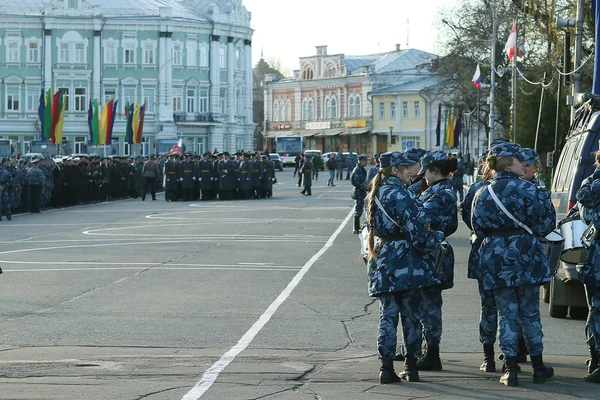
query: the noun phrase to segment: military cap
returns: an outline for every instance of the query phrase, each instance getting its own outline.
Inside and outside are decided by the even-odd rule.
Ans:
[[[423,149],[415,147],[411,148],[406,149],[405,154],[407,155],[408,159],[412,160],[414,164],[420,161],[420,159],[426,155],[427,151]]]
[[[539,160],[539,156],[537,152],[533,149],[529,148],[521,148],[521,152],[523,156],[525,164],[528,165],[533,165],[534,163],[535,162]]]
[[[222,153],[221,154],[225,155],[230,156],[230,153],[226,151]]]
[[[40,159],[36,157],[37,158],[34,158],[30,161],[33,163],[37,163],[41,160]]]
[[[19,160],[18,158],[18,163],[25,163],[28,161],[24,158],[20,158]]]
[[[381,159],[380,158],[380,154],[378,153],[377,153],[373,155],[373,158],[377,160]]]
[[[448,158],[446,153],[440,150],[426,154],[420,161],[421,163],[421,168],[419,172],[418,171],[418,175],[421,175],[425,173],[425,172],[432,163],[436,161],[440,161],[447,160]]]
[[[365,155],[362,155],[358,156],[358,161],[367,161],[368,159]]]
[[[173,157],[173,158],[177,156],[177,154],[176,153],[172,153],[167,156],[172,157]]]
[[[509,140],[505,138],[501,137],[502,138],[496,138],[491,142],[490,147],[493,147],[500,144],[506,143],[510,143],[510,140]]]
[[[206,152],[201,155],[204,157],[210,156],[210,153]]]
[[[517,144],[511,143],[503,143],[495,146],[490,149],[490,154],[494,156],[499,157],[511,156],[516,158],[521,161],[524,161],[524,159],[521,146]]]
[[[407,157],[406,153],[397,151],[388,152],[381,154],[380,159],[381,167],[384,168],[395,166],[410,166],[415,164],[415,162]]]

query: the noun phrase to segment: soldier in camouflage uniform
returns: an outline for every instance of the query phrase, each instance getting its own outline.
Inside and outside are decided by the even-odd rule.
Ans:
[[[372,168],[367,171],[367,176],[366,178],[367,184],[369,187],[371,182],[378,172],[380,168],[379,160],[380,158],[380,154],[376,153],[373,157],[376,163]]]
[[[7,220],[11,220],[11,193],[13,186],[13,181],[12,176],[8,168],[9,161],[7,157],[0,160],[0,222],[2,219],[2,215],[6,216]]]
[[[458,163],[456,158],[450,158],[442,151],[437,151],[426,155],[421,160],[421,168],[418,174],[423,176],[428,187],[419,198],[422,203],[426,217],[431,223],[431,228],[444,233],[446,239],[458,229],[458,220],[457,199],[454,193],[451,179],[452,173],[457,170]],[[441,370],[442,366],[439,351],[442,332],[442,291],[454,287],[454,256],[453,249],[449,244],[445,244],[447,252],[443,260],[437,261],[437,271],[441,284],[422,289],[421,316],[421,322],[423,329],[423,336],[426,345],[424,354],[417,364],[418,370]]]
[[[367,172],[365,168],[367,161],[367,157],[363,155],[358,157],[358,161],[351,174],[351,182],[354,187],[351,197],[355,202],[353,233],[358,234],[360,231],[360,221],[364,208],[364,200],[367,194]]]
[[[394,372],[393,361],[396,351],[398,321],[401,314],[405,343],[407,351],[403,374],[401,376],[410,381],[419,381],[416,363],[421,351],[421,328],[417,313],[420,308],[421,295],[419,289],[441,283],[436,275],[434,261],[430,253],[439,245],[443,237],[443,232],[431,230],[421,203],[405,186],[409,179],[407,167],[414,164],[403,152],[391,152],[380,155],[381,169],[372,182],[373,186],[368,201],[368,223],[372,228],[367,238],[368,246],[370,250],[368,263],[369,291],[370,296],[379,298],[380,312],[378,335],[378,351],[381,364],[379,379],[381,383],[399,382],[400,378]]]
[[[21,212],[28,212],[29,196],[29,185],[27,175],[27,167],[26,169],[27,161],[22,158],[18,160],[17,172],[18,170],[19,181],[21,185],[20,196],[20,203],[13,205]]]
[[[427,155],[427,151],[423,149],[417,148],[409,148],[405,150],[408,158],[412,160],[414,163],[409,169],[410,182],[408,187],[417,197],[421,195],[423,191],[427,189],[427,185],[424,179],[423,175],[420,175],[421,167],[420,160]]]
[[[542,331],[539,308],[540,285],[550,280],[550,267],[538,237],[548,235],[556,226],[555,210],[547,195],[534,185],[519,178],[524,174],[523,156],[519,145],[508,143],[492,147],[486,163],[496,174],[486,188],[478,191],[473,202],[472,225],[476,235],[483,238],[479,253],[479,267],[484,290],[493,290],[499,316],[499,337],[500,347],[505,356],[506,372],[499,381],[508,386],[517,386],[517,372],[518,336],[523,329],[531,357],[534,383],[543,383],[554,375],[554,370],[543,363]],[[493,198],[493,193],[497,193],[500,203],[518,222],[514,221]]]
[[[51,168],[53,161],[49,160],[43,160],[39,163],[41,164],[40,168],[42,171],[45,178],[42,193],[41,206],[45,208],[49,207],[52,192],[54,185],[53,176]]]
[[[21,182],[21,178],[17,169],[17,160],[12,158],[10,164],[8,165],[8,169],[11,174],[12,178],[12,189],[10,194],[11,198],[10,200],[11,206],[11,212],[17,212],[20,204],[21,192],[22,185]]]
[[[580,273],[580,280],[584,283],[589,310],[588,317],[585,328],[586,339],[589,347],[591,358],[588,364],[588,373],[583,377],[587,382],[596,383],[600,383],[600,370],[599,366],[600,350],[600,236],[597,236],[595,242],[587,251],[585,262]],[[581,210],[586,223],[593,223],[597,231],[600,229],[600,151],[596,153],[596,169],[592,175],[584,180],[576,196],[583,209]]]
[[[27,171],[28,176],[28,180],[30,185],[31,195],[31,213],[40,213],[40,203],[42,188],[45,182],[45,178],[41,169],[39,168],[40,160],[36,158],[32,160],[32,164],[31,168]]]

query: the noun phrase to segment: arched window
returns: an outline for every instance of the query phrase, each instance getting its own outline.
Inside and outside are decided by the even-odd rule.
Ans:
[[[356,96],[355,99],[355,107],[354,114],[356,117],[360,117],[361,115],[361,100],[360,96]]]
[[[350,97],[349,100],[349,117],[355,117],[354,102],[354,97]]]
[[[288,99],[285,105],[283,121],[290,121],[291,119],[291,101]]]
[[[313,120],[314,118],[313,104],[313,100],[311,98],[308,103],[308,120]]]
[[[302,113],[302,120],[309,120],[308,113],[308,100],[304,100],[303,104]]]
[[[331,100],[331,118],[336,119],[334,118],[338,118],[337,113],[337,101],[335,97],[334,96]]]
[[[326,99],[325,103],[326,113],[326,119],[331,119],[331,103],[330,99]]]
[[[275,121],[279,121],[279,103],[276,101],[275,100],[273,107],[273,120]]]
[[[312,66],[310,64],[304,67],[302,74],[302,79],[309,80],[313,79],[314,77]]]

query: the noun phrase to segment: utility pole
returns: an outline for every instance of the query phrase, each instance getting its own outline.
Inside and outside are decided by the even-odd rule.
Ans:
[[[495,135],[495,82],[496,46],[497,27],[496,24],[496,6],[495,1],[492,4],[492,18],[493,26],[491,44],[491,68],[490,91],[490,104],[489,123],[489,127],[488,148],[494,139]]]
[[[517,118],[517,71],[516,64],[518,56],[518,31],[517,20],[516,16],[514,21],[515,33],[515,42],[513,48],[512,71],[512,114],[513,142],[517,144],[516,130]]]
[[[574,70],[577,71],[581,65],[582,43],[583,28],[584,16],[584,0],[577,0],[576,30],[576,39],[574,57],[575,60],[574,65]],[[575,113],[575,109],[574,105],[575,95],[580,92],[580,85],[581,77],[580,72],[575,72],[572,77],[572,96],[571,100],[572,104],[571,111],[571,123],[574,119]]]

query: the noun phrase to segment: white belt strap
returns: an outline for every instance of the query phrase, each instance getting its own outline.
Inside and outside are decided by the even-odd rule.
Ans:
[[[528,232],[529,234],[533,234],[532,230],[529,227],[518,220],[510,213],[500,201],[498,198],[491,185],[487,185],[487,189],[489,192],[492,198],[501,210],[503,212],[521,228]]]
[[[379,199],[375,196],[374,198],[377,206],[378,206],[387,218],[398,227],[402,228],[394,219],[389,216]]]

